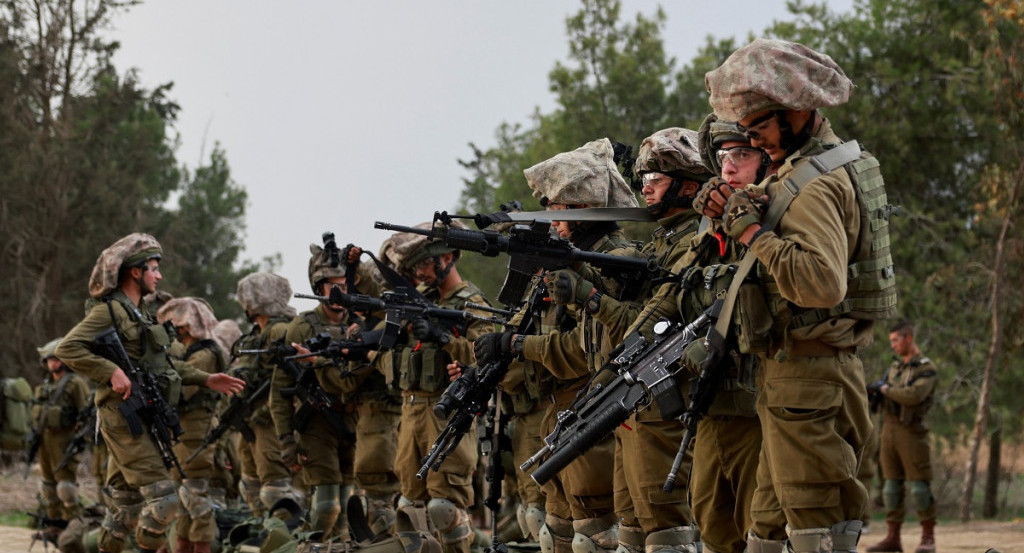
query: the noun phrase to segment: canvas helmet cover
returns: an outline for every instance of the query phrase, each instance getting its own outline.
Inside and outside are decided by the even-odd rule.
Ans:
[[[292,289],[287,279],[275,274],[263,272],[258,272],[246,276],[238,282],[236,293],[237,300],[248,313],[253,314],[265,315],[271,317],[284,317],[291,318],[296,315],[296,310],[287,304],[292,296]]]
[[[132,267],[140,265],[151,259],[160,259],[162,255],[162,249],[159,243],[153,236],[143,233],[132,233],[120,239],[103,251],[98,258],[93,268],[89,281],[89,293],[92,298],[99,299],[114,291],[118,286],[121,267]]]
[[[725,121],[740,121],[752,114],[769,109],[809,110],[840,105],[847,101],[853,85],[839,66],[829,56],[815,51],[801,44],[780,40],[759,38],[730,55],[722,65],[706,74],[705,85],[710,94],[709,101],[718,119]]]
[[[190,297],[173,298],[166,303],[157,311],[157,319],[161,324],[169,320],[177,329],[186,328],[189,335],[198,340],[214,339],[213,332],[217,322],[210,305],[205,299]]]
[[[58,337],[48,342],[41,347],[37,348],[37,351],[44,366],[47,359],[52,357],[56,357],[55,352],[63,337]]]
[[[308,270],[309,283],[314,294],[319,294],[318,285],[323,281],[329,278],[338,277],[346,277],[347,273],[346,260],[341,258],[340,253],[336,265],[332,265],[331,255],[322,247],[316,244],[310,244],[310,248],[311,256],[309,261]]]
[[[703,182],[712,176],[701,159],[698,143],[698,133],[689,129],[673,127],[660,130],[646,138],[641,143],[633,171],[638,177],[648,172],[659,172],[679,179]]]
[[[403,271],[412,272],[416,264],[425,259],[442,255],[446,253],[453,253],[456,261],[461,252],[441,241],[417,234],[407,233],[398,234],[408,234],[408,237],[402,237],[402,241],[395,246],[396,253],[401,259],[401,266]],[[433,227],[433,222],[418,223],[414,228],[429,230]],[[460,222],[454,219],[449,226],[458,229],[467,228]]]
[[[586,205],[590,207],[638,207],[636,197],[619,172],[614,160],[614,153],[610,140],[603,138],[588,143],[570,152],[562,152],[523,171],[533,195],[543,204]]]
[[[700,155],[703,163],[717,175],[721,175],[722,168],[718,161],[717,154],[718,149],[723,143],[732,141],[743,142],[749,144],[749,139],[745,136],[736,123],[732,122],[719,121],[714,113],[709,113],[701,125],[698,132],[699,138]]]
[[[221,350],[227,354],[232,351],[232,347],[241,336],[242,332],[237,322],[231,319],[225,319],[217,322],[212,331],[213,339],[220,346]]]

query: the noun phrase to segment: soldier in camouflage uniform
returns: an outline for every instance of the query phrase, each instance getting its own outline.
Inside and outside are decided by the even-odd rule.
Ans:
[[[477,319],[460,328],[447,328],[426,317],[410,321],[407,333],[390,353],[391,362],[382,365],[388,382],[397,382],[402,394],[402,411],[399,431],[396,470],[401,484],[400,511],[412,513],[411,518],[416,521],[425,506],[427,517],[436,530],[446,553],[467,553],[474,536],[466,509],[473,501],[472,473],[477,464],[478,456],[474,432],[467,433],[437,471],[429,471],[424,481],[416,478],[422,460],[447,423],[434,416],[433,407],[449,383],[447,365],[454,361],[469,365],[475,363],[471,342],[494,327]],[[416,234],[395,249],[419,284],[419,290],[440,307],[475,312],[465,308],[467,303],[487,304],[487,300],[475,285],[460,278],[456,265],[460,252],[441,243]],[[423,223],[419,228],[429,228],[430,223]],[[478,315],[487,316],[487,312],[475,311]]]
[[[81,509],[76,481],[78,458],[73,458],[62,469],[56,470],[66,448],[78,428],[79,415],[87,407],[90,396],[88,385],[81,377],[70,371],[54,352],[61,339],[56,338],[37,350],[48,375],[36,389],[32,412],[35,429],[42,432],[38,456],[42,477],[39,484],[39,498],[48,519],[69,521],[78,516]],[[50,538],[56,538],[59,528],[48,528],[43,531]]]
[[[936,505],[930,486],[932,475],[930,462],[929,429],[923,420],[933,403],[937,382],[937,372],[934,362],[922,355],[914,339],[914,325],[909,321],[903,320],[891,327],[889,337],[891,348],[898,358],[889,369],[886,380],[877,391],[883,395],[882,410],[884,419],[881,435],[881,464],[884,481],[883,488],[888,534],[882,541],[866,550],[870,552],[885,552],[902,551],[900,531],[905,515],[905,481],[909,481],[911,506],[917,510],[922,528],[921,541],[914,553],[931,553],[935,551],[934,530],[936,522]]]
[[[174,448],[175,455],[182,461],[187,478],[181,479],[175,472],[172,476],[179,481],[178,495],[181,502],[176,529],[176,553],[210,553],[210,543],[216,538],[216,527],[212,502],[209,496],[210,480],[214,471],[214,448],[206,448],[189,463],[183,463],[199,446],[212,427],[214,413],[219,399],[213,391],[194,386],[183,386],[178,408],[184,433]],[[168,300],[157,312],[158,322],[170,322],[175,328],[178,340],[185,348],[181,360],[209,374],[222,373],[227,365],[226,358],[218,343],[213,338],[213,331],[217,321],[210,306],[205,300],[185,297]]]
[[[291,285],[283,277],[269,273],[253,273],[238,281],[236,297],[252,324],[250,331],[237,341],[232,351],[236,358],[231,371],[238,374],[248,382],[250,393],[262,383],[271,380],[278,357],[273,352],[238,354],[240,350],[264,350],[285,345],[285,337],[289,323],[297,313],[288,303],[292,295]],[[284,447],[274,426],[269,407],[265,401],[254,406],[254,411],[248,422],[256,438],[252,443],[242,440],[239,445],[242,477],[240,482],[242,496],[254,514],[261,517],[277,500],[287,497],[298,499],[298,494],[291,487],[292,477],[290,469],[282,459]],[[293,449],[297,447],[294,443],[286,444]]]
[[[592,375],[607,361],[609,353],[617,345],[600,322],[585,309],[562,305],[548,310],[535,335],[521,336],[509,331],[489,335],[477,342],[477,353],[482,363],[497,359],[501,352],[511,352],[527,361],[520,367],[533,371],[538,394],[548,401],[539,436],[547,436],[554,428],[558,412],[567,409]],[[544,553],[612,551],[618,547],[617,520],[613,476],[608,470],[614,463],[614,440],[608,439],[598,444],[574,461],[544,485],[546,516],[538,538]],[[636,200],[615,166],[611,142],[601,138],[571,152],[563,153],[525,170],[527,182],[542,205],[553,211],[583,207],[637,207]],[[635,250],[614,222],[582,223],[555,221],[553,225],[561,238],[567,238],[581,250],[636,256]],[[623,283],[604,278],[588,267],[577,267],[575,274],[588,274],[586,283],[606,297],[625,299]],[[557,294],[558,272],[545,275],[550,296]],[[572,304],[576,286],[563,285],[562,304]],[[515,451],[516,458],[528,456],[539,447],[525,451]],[[514,365],[510,373],[513,378],[518,370]]]
[[[876,159],[855,147],[845,147],[816,109],[843,104],[853,85],[831,58],[796,43],[759,39],[733,53],[722,66],[706,75],[711,104],[718,119],[739,122],[753,145],[763,150],[779,166],[778,172],[761,183],[734,192],[725,185],[708,192],[703,214],[723,218],[723,229],[753,256],[772,322],[760,361],[757,409],[764,435],[752,510],[753,524],[748,537],[748,551],[781,551],[786,547],[795,552],[856,551],[867,494],[856,476],[860,456],[871,428],[862,366],[856,351],[871,342],[874,319],[890,316],[895,310],[895,286],[884,210],[864,207],[870,202],[885,206],[884,186]],[[781,212],[777,221],[763,218],[769,201],[779,206],[769,213]],[[872,221],[862,228],[862,217]]]
[[[270,405],[278,435],[284,444],[296,443],[298,449],[284,448],[289,457],[282,460],[291,467],[301,467],[306,485],[312,487],[310,515],[310,530],[323,532],[323,541],[337,535],[347,540],[347,527],[344,515],[346,502],[352,491],[356,420],[354,405],[344,403],[337,385],[342,376],[339,369],[348,365],[325,357],[314,357],[298,360],[290,366],[280,363],[274,371]],[[324,302],[312,310],[301,313],[288,324],[285,343],[299,344],[321,333],[328,334],[334,342],[350,338],[349,311],[342,306]],[[336,249],[333,261],[331,253],[312,243],[308,270],[309,282],[314,294],[329,296],[333,288],[347,294],[346,266]],[[298,398],[285,398],[281,390],[296,387],[299,376],[295,370],[313,370],[317,381],[303,385],[320,386],[334,401],[336,409],[326,414],[312,409],[299,420],[302,405]]]
[[[178,503],[176,488],[149,433],[133,435],[118,407],[134,390],[123,368],[94,353],[94,337],[112,326],[118,333],[129,357],[142,370],[154,373],[165,386],[164,392],[170,405],[176,404],[181,385],[201,385],[222,393],[236,393],[242,389],[244,382],[224,374],[208,374],[187,364],[172,363],[165,352],[170,340],[164,327],[149,317],[140,303],[143,295],[154,292],[161,277],[159,266],[161,251],[159,243],[150,235],[135,233],[120,239],[100,254],[90,278],[86,317],[60,342],[55,354],[71,368],[97,383],[95,400],[99,427],[110,453],[106,483],[111,492],[114,504],[104,521],[99,543],[100,550],[115,553],[122,551],[129,533],[134,531],[136,543],[142,551],[155,551],[164,544],[166,527],[177,517]]]

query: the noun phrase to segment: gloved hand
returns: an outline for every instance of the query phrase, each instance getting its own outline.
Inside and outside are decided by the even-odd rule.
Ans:
[[[704,183],[693,200],[692,206],[694,210],[702,215],[712,218],[717,218],[722,216],[724,212],[724,205],[733,191],[732,187],[723,179],[719,177],[713,177]],[[715,192],[719,193],[716,197],[711,195]]]
[[[474,344],[474,352],[478,366],[498,361],[504,355],[509,355],[511,352],[511,339],[513,334],[510,330],[503,332],[495,332],[484,334],[477,339]]]
[[[726,206],[726,213],[723,223],[725,232],[735,240],[739,241],[744,232],[750,225],[761,222],[765,210],[768,204],[766,196],[756,196],[745,190],[737,190],[730,196]]]
[[[569,305],[573,304],[582,305],[587,302],[594,287],[593,283],[583,278],[576,272],[570,269],[562,269],[549,272],[545,278],[549,284],[549,292],[552,302],[563,305]]]
[[[297,472],[301,467],[299,460],[299,446],[292,432],[279,436],[281,447],[280,457],[283,463],[290,468],[293,472]]]
[[[414,321],[411,326],[411,334],[418,340],[422,342],[432,342],[444,345],[448,343],[451,339],[451,333],[445,329],[437,325],[425,318],[421,318]]]

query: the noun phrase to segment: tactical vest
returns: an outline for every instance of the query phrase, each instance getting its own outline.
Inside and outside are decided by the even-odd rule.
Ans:
[[[410,336],[410,342],[391,351],[392,360],[391,367],[397,374],[392,376],[390,380],[397,381],[399,388],[404,391],[419,391],[431,394],[445,389],[449,383],[447,365],[452,362],[452,358],[440,344],[423,342],[416,344],[410,343],[414,340]],[[461,310],[472,297],[481,292],[473,285],[469,285],[455,293],[453,304],[444,307]]]
[[[513,414],[525,414],[533,412],[541,402],[546,402],[553,393],[587,378],[558,381],[541,363],[527,360],[516,362],[510,370],[522,371],[523,382],[520,388],[504,396],[511,405]],[[534,315],[534,335],[544,336],[552,332],[569,332],[576,326],[576,320],[568,310],[562,309],[545,302],[538,316]]]
[[[165,326],[157,323],[141,311],[122,293],[116,292],[102,298],[110,311],[112,321],[121,340],[125,343],[139,341],[141,356],[133,360],[140,370],[153,373],[169,405],[177,405],[181,396],[182,380],[180,375],[175,369],[167,353],[167,349],[172,342]],[[114,311],[113,305],[120,305],[132,325],[121,329]]]
[[[249,393],[256,390],[263,381],[272,378],[273,363],[271,354],[253,354],[237,355],[238,351],[244,349],[266,349],[269,345],[270,330],[278,323],[288,323],[290,319],[283,317],[274,317],[269,319],[265,328],[261,329],[255,323],[248,334],[241,337],[232,347],[232,354],[236,359],[231,368],[232,375],[242,379],[246,381],[246,386],[240,394],[243,398]],[[249,420],[264,426],[272,424],[268,403],[268,397],[252,407],[254,411]]]
[[[923,356],[912,360],[905,365],[900,361],[896,361],[888,374],[887,383],[892,387],[908,387],[912,385],[918,380],[924,378],[937,378],[937,371],[932,368],[928,368],[920,370],[914,370],[923,365],[931,365],[932,361],[928,358]],[[885,411],[893,416],[899,424],[906,426],[923,426],[925,417],[934,403],[934,390],[925,400],[916,405],[903,405],[893,400],[883,396],[883,404]]]
[[[57,381],[53,381],[48,377],[40,386],[32,407],[32,417],[36,428],[53,430],[70,429],[74,424],[77,417],[77,408],[71,403],[68,393],[74,375],[69,369],[65,369],[65,374]]]
[[[816,324],[831,318],[843,316],[855,319],[872,320],[891,318],[896,314],[897,295],[894,266],[891,255],[888,221],[893,209],[888,203],[878,160],[868,152],[862,149],[857,160],[842,165],[851,179],[855,193],[861,224],[853,259],[848,265],[846,295],[843,301],[830,309],[802,309],[780,298],[778,287],[763,265],[758,264],[758,272],[767,293],[773,296],[770,306],[776,319],[776,329],[794,329]],[[800,182],[794,179],[802,165],[815,163],[816,157],[809,157],[798,162],[793,175],[785,183],[786,187],[797,192],[811,180],[824,173],[819,172]],[[816,140],[801,150],[800,155],[817,156],[828,151]]]
[[[199,409],[205,409],[211,413],[215,411],[220,398],[220,393],[203,386],[185,386],[183,391],[181,400],[178,406],[178,410],[183,413]],[[183,360],[187,363],[198,351],[209,350],[214,354],[216,364],[214,372],[223,372],[225,368],[225,362],[220,348],[214,340],[207,339],[193,343],[186,351]]]

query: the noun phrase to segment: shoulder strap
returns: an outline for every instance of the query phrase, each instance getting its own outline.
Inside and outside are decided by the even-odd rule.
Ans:
[[[51,406],[55,405],[56,401],[62,394],[72,376],[71,371],[66,369],[65,373],[57,383],[55,388],[48,401],[47,405]]]
[[[804,185],[820,175],[827,174],[836,169],[859,158],[861,150],[858,142],[854,140],[840,145],[821,154],[807,158],[797,166],[792,176],[787,178],[772,199],[761,225],[771,229],[776,225]],[[743,256],[723,302],[722,311],[715,328],[717,333],[724,339],[729,326],[739,288],[756,261],[756,257],[749,248]]]

